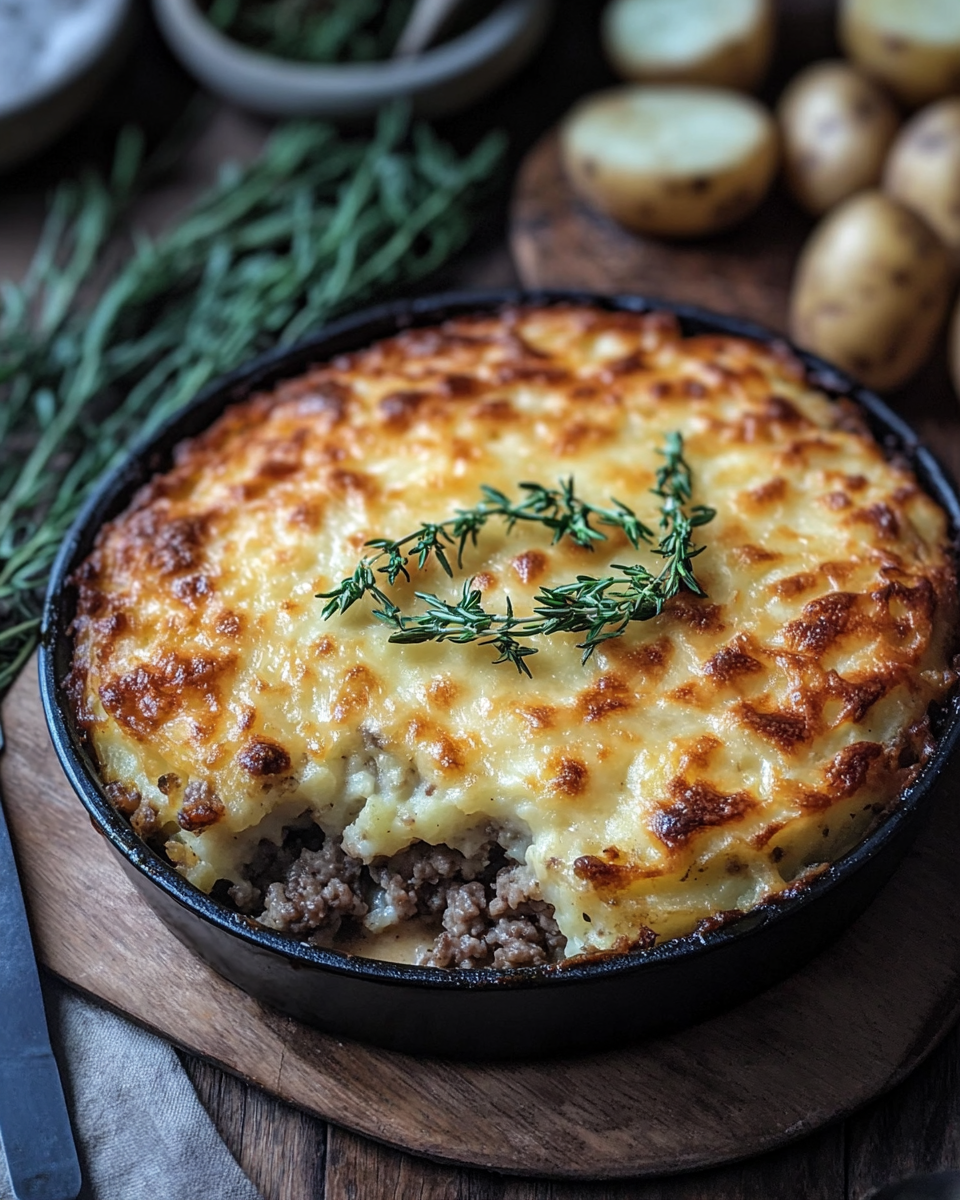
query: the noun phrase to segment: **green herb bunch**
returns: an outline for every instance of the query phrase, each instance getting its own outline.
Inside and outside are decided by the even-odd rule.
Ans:
[[[653,492],[660,500],[659,538],[652,552],[666,561],[656,575],[641,564],[610,564],[617,574],[600,578],[579,574],[575,582],[537,591],[532,616],[516,616],[508,596],[504,614],[483,609],[481,592],[468,579],[456,604],[429,593],[415,592],[427,611],[407,617],[376,581],[380,573],[392,587],[401,575],[409,581],[411,557],[422,571],[432,558],[452,577],[449,555],[455,546],[459,567],[468,541],[476,545],[479,531],[494,517],[505,521],[509,531],[520,521],[538,522],[552,531],[554,544],[566,537],[587,549],[608,536],[594,524],[621,529],[634,549],[656,537],[626,504],[613,499],[613,509],[593,506],[576,495],[572,478],[561,482],[559,490],[528,482],[519,485],[526,498],[515,504],[502,492],[483,485],[483,502],[441,523],[427,523],[399,540],[375,539],[365,543],[378,552],[364,559],[334,590],[317,596],[328,601],[322,611],[325,618],[342,613],[369,594],[379,605],[372,614],[394,630],[388,641],[401,644],[451,641],[492,646],[499,656],[494,663],[510,662],[522,673],[531,675],[526,659],[538,651],[520,640],[557,633],[586,633],[579,646],[584,664],[603,641],[621,636],[631,622],[648,620],[660,614],[666,601],[685,587],[696,595],[704,595],[690,562],[706,548],[693,545],[693,530],[712,521],[716,510],[702,505],[686,508],[692,496],[691,471],[683,455],[683,441],[679,431],[667,434]]]
[[[100,474],[121,458],[135,437],[146,436],[214,377],[276,342],[288,343],[350,306],[410,283],[434,270],[464,243],[470,232],[479,191],[501,154],[501,138],[492,135],[462,159],[422,125],[410,126],[402,109],[385,110],[373,138],[345,140],[327,124],[295,123],[281,127],[251,166],[225,169],[218,183],[167,233],[155,240],[134,236],[133,251],[111,269],[102,263],[143,177],[141,137],[130,131],[121,138],[110,180],[91,175],[57,189],[34,261],[22,283],[0,286],[0,695],[8,687],[37,642],[42,594],[58,544]]]
[[[390,57],[413,8],[413,0],[207,0],[206,10],[209,21],[233,39],[269,54],[293,60],[321,63],[382,60]]]

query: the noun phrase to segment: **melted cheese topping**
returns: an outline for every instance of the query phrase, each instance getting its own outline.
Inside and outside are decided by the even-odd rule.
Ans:
[[[888,461],[851,411],[807,386],[802,368],[782,350],[727,336],[681,337],[672,318],[557,306],[466,318],[405,334],[319,367],[227,411],[207,433],[179,448],[174,469],[154,480],[102,534],[81,572],[72,694],[113,794],[149,804],[177,867],[204,891],[223,878],[237,883],[255,845],[305,811],[367,863],[421,840],[471,851],[494,828],[514,857],[530,865],[568,940],[567,954],[649,944],[761,904],[851,848],[893,803],[930,747],[924,715],[954,682],[946,661],[955,621],[955,588],[944,515],[905,469]],[[517,496],[519,481],[575,476],[578,495],[602,505],[615,495],[656,528],[655,453],[667,431],[681,430],[694,479],[694,502],[715,506],[716,520],[696,533],[706,549],[693,565],[709,596],[679,595],[659,618],[631,627],[582,665],[574,634],[538,638],[528,680],[478,645],[392,646],[367,601],[326,622],[316,596],[352,573],[370,537],[397,537],[478,503],[482,482]],[[618,530],[590,553],[534,525],[489,524],[463,562],[490,609],[529,612],[537,590],[638,557],[656,569],[650,550],[633,551]],[[462,585],[432,566],[394,589],[398,604],[413,612],[415,589],[454,598]]]

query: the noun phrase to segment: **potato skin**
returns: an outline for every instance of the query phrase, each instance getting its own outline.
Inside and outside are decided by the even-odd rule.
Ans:
[[[907,123],[893,145],[885,167],[883,185],[885,191],[920,215],[956,255],[960,256],[960,97],[953,97],[935,103],[923,109]]]
[[[899,126],[899,116],[895,106],[877,85],[851,65],[838,60],[814,63],[797,74],[785,90],[777,109],[786,181],[794,197],[806,210],[819,215],[859,190],[876,186],[880,182],[885,156]]]
[[[754,91],[766,76],[773,50],[774,34],[774,18],[771,0],[758,0],[756,21],[739,37],[718,39],[706,52],[679,63],[657,60],[630,42],[625,29],[625,12],[637,0],[612,0],[603,13],[601,34],[604,50],[615,71],[625,79],[637,82],[699,83],[748,91]]]
[[[873,388],[893,388],[904,382],[925,361],[943,319],[949,296],[952,275],[950,253],[919,217],[880,191],[867,191],[851,197],[819,222],[801,253],[793,283],[790,320],[791,335],[798,344],[823,356]]]
[[[841,0],[839,11],[838,36],[845,53],[864,71],[889,87],[900,100],[910,107],[916,107],[960,90],[960,31],[954,26],[946,27],[936,37],[908,34],[901,25],[893,28],[882,10],[890,7],[890,0]],[[947,0],[902,0],[901,12],[907,14],[931,7],[936,12],[947,12]]]
[[[779,150],[775,122],[756,101],[724,89],[694,88],[682,90],[703,93],[706,104],[714,97],[733,97],[759,115],[761,133],[752,151],[721,170],[708,171],[630,170],[605,161],[601,152],[589,152],[578,135],[578,120],[601,107],[614,114],[619,103],[628,103],[630,92],[674,90],[625,87],[590,96],[575,106],[561,127],[561,153],[565,170],[575,190],[588,202],[633,231],[667,237],[688,238],[711,234],[736,224],[756,208],[768,190],[777,169]]]

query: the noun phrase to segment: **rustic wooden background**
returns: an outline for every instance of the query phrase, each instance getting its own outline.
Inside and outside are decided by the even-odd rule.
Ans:
[[[960,1167],[960,1032],[954,1031],[906,1082],[853,1117],[774,1154],[721,1169],[656,1181],[574,1184],[503,1177],[440,1166],[389,1149],[309,1117],[200,1060],[185,1056],[185,1065],[203,1101],[234,1154],[267,1200],[374,1200],[393,1196],[421,1200],[750,1200],[760,1197],[803,1197],[807,1200],[859,1200],[884,1183],[918,1172]],[[134,59],[83,126],[33,164],[6,179],[0,193],[0,276],[18,275],[29,258],[42,215],[41,197],[51,183],[90,155],[104,159],[119,124],[133,116],[154,136],[162,132],[190,95],[190,84],[169,61],[147,19]],[[559,17],[547,45],[522,80],[448,127],[451,136],[468,144],[478,129],[494,122],[511,129],[513,165],[576,95],[608,81],[596,44],[595,29],[601,0],[559,0]],[[228,110],[216,110],[181,167],[146,199],[142,218],[155,228],[170,218],[227,157],[250,157],[263,138],[263,126]],[[897,401],[955,470],[960,466],[960,414],[947,388],[941,361]],[[448,272],[442,283],[463,286],[499,286],[517,281],[506,245],[506,203],[492,206],[478,241]],[[808,57],[829,51],[829,0],[781,0],[789,30],[782,42],[780,76]],[[805,1066],[800,1062],[784,1062],[782,1085],[787,1090]],[[909,982],[911,964],[909,945],[903,946],[903,978]]]

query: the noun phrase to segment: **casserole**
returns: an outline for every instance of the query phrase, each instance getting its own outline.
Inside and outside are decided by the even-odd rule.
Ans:
[[[510,304],[585,303],[592,297],[499,295],[478,297],[446,297],[391,306],[338,324],[293,350],[267,356],[204,394],[111,478],[81,516],[58,561],[51,586],[42,663],[44,698],[61,761],[98,824],[131,867],[150,902],[212,965],[262,999],[329,1028],[415,1051],[485,1055],[528,1054],[602,1043],[691,1020],[773,981],[838,930],[867,899],[904,849],[956,733],[956,714],[951,701],[943,714],[934,710],[936,748],[892,813],[851,853],[731,924],[717,921],[634,954],[615,953],[508,972],[467,970],[453,972],[356,958],[314,946],[303,946],[198,893],[138,839],[105,800],[62,686],[71,654],[69,628],[75,614],[75,597],[65,583],[89,553],[99,528],[124,508],[138,487],[168,466],[172,446],[208,427],[225,407],[281,379],[296,377],[307,365],[362,347],[407,326],[435,325],[446,318]],[[879,440],[907,458],[925,490],[934,496],[957,527],[956,497],[937,466],[910,434],[880,403],[808,356],[799,356],[811,382],[827,393],[854,395]],[[685,333],[718,332],[774,343],[772,336],[740,322],[632,298],[598,302],[612,312],[637,313],[653,308],[675,312]]]

